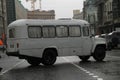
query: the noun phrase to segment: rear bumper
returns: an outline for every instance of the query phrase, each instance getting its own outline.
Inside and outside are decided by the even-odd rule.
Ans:
[[[20,59],[27,59],[29,57],[24,55],[19,54],[19,52],[7,52],[5,53],[9,56],[14,56],[19,58]]]
[[[20,53],[19,55],[19,52],[7,52],[6,50],[6,54],[9,56],[14,56],[19,57]]]
[[[22,55],[18,52],[7,52],[6,50],[6,54],[9,56],[14,56],[20,58],[18,59],[23,59],[34,58],[38,58],[39,60],[39,57],[28,56],[26,55]]]

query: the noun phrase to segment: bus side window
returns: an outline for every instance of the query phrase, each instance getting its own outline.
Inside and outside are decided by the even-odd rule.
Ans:
[[[70,26],[69,29],[69,36],[73,37],[77,37],[81,36],[81,31],[80,26]]]
[[[62,26],[57,26],[56,29],[56,33],[57,37],[68,37],[68,28],[69,27],[65,26],[60,25]]]
[[[43,34],[43,37],[46,38],[54,38],[55,36],[55,27],[53,26],[43,26],[42,30]]]
[[[15,38],[15,29],[13,28],[11,29],[9,29],[9,38]]]
[[[89,28],[87,27],[83,27],[83,36],[89,36],[90,32],[89,34]]]
[[[37,26],[31,26],[29,27],[28,28],[28,36],[31,38],[41,38],[41,27]]]

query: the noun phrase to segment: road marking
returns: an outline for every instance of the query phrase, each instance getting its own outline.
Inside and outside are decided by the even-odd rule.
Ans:
[[[78,65],[74,63],[69,61],[70,60],[64,57],[63,58],[63,59],[73,65],[79,69],[83,71],[97,80],[103,80],[103,78],[101,78],[93,73],[89,71],[82,67],[81,67]]]
[[[114,56],[109,56],[108,54],[108,57],[116,58],[120,58],[120,57]]]
[[[97,76],[93,76],[91,77],[98,78],[98,76]]]
[[[19,62],[12,67],[0,73],[0,75],[2,75],[11,70],[17,66],[25,61],[26,60],[23,60]]]
[[[87,71],[89,72],[85,72],[89,74],[91,72]]]
[[[89,75],[94,76],[94,74],[93,73],[89,73]]]
[[[97,80],[104,80],[102,78],[98,78]]]

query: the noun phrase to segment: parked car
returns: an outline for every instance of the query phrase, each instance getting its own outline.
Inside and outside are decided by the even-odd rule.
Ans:
[[[109,33],[106,38],[107,44],[108,44],[107,47],[111,49],[117,47],[118,47],[118,46],[120,43],[120,31],[114,31],[110,33]]]

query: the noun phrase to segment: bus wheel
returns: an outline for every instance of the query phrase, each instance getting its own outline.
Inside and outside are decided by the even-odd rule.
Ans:
[[[105,48],[101,46],[97,46],[99,47],[96,47],[95,52],[93,54],[93,58],[97,61],[103,61],[103,59],[104,59],[106,55]]]
[[[89,61],[87,60],[91,57],[89,56],[79,56],[79,58],[83,61]]]
[[[27,62],[32,65],[35,66],[39,65],[41,63],[41,59],[35,58],[27,58]]]
[[[44,65],[53,65],[55,63],[56,59],[56,52],[53,50],[49,49],[47,50],[43,53],[42,62]]]

